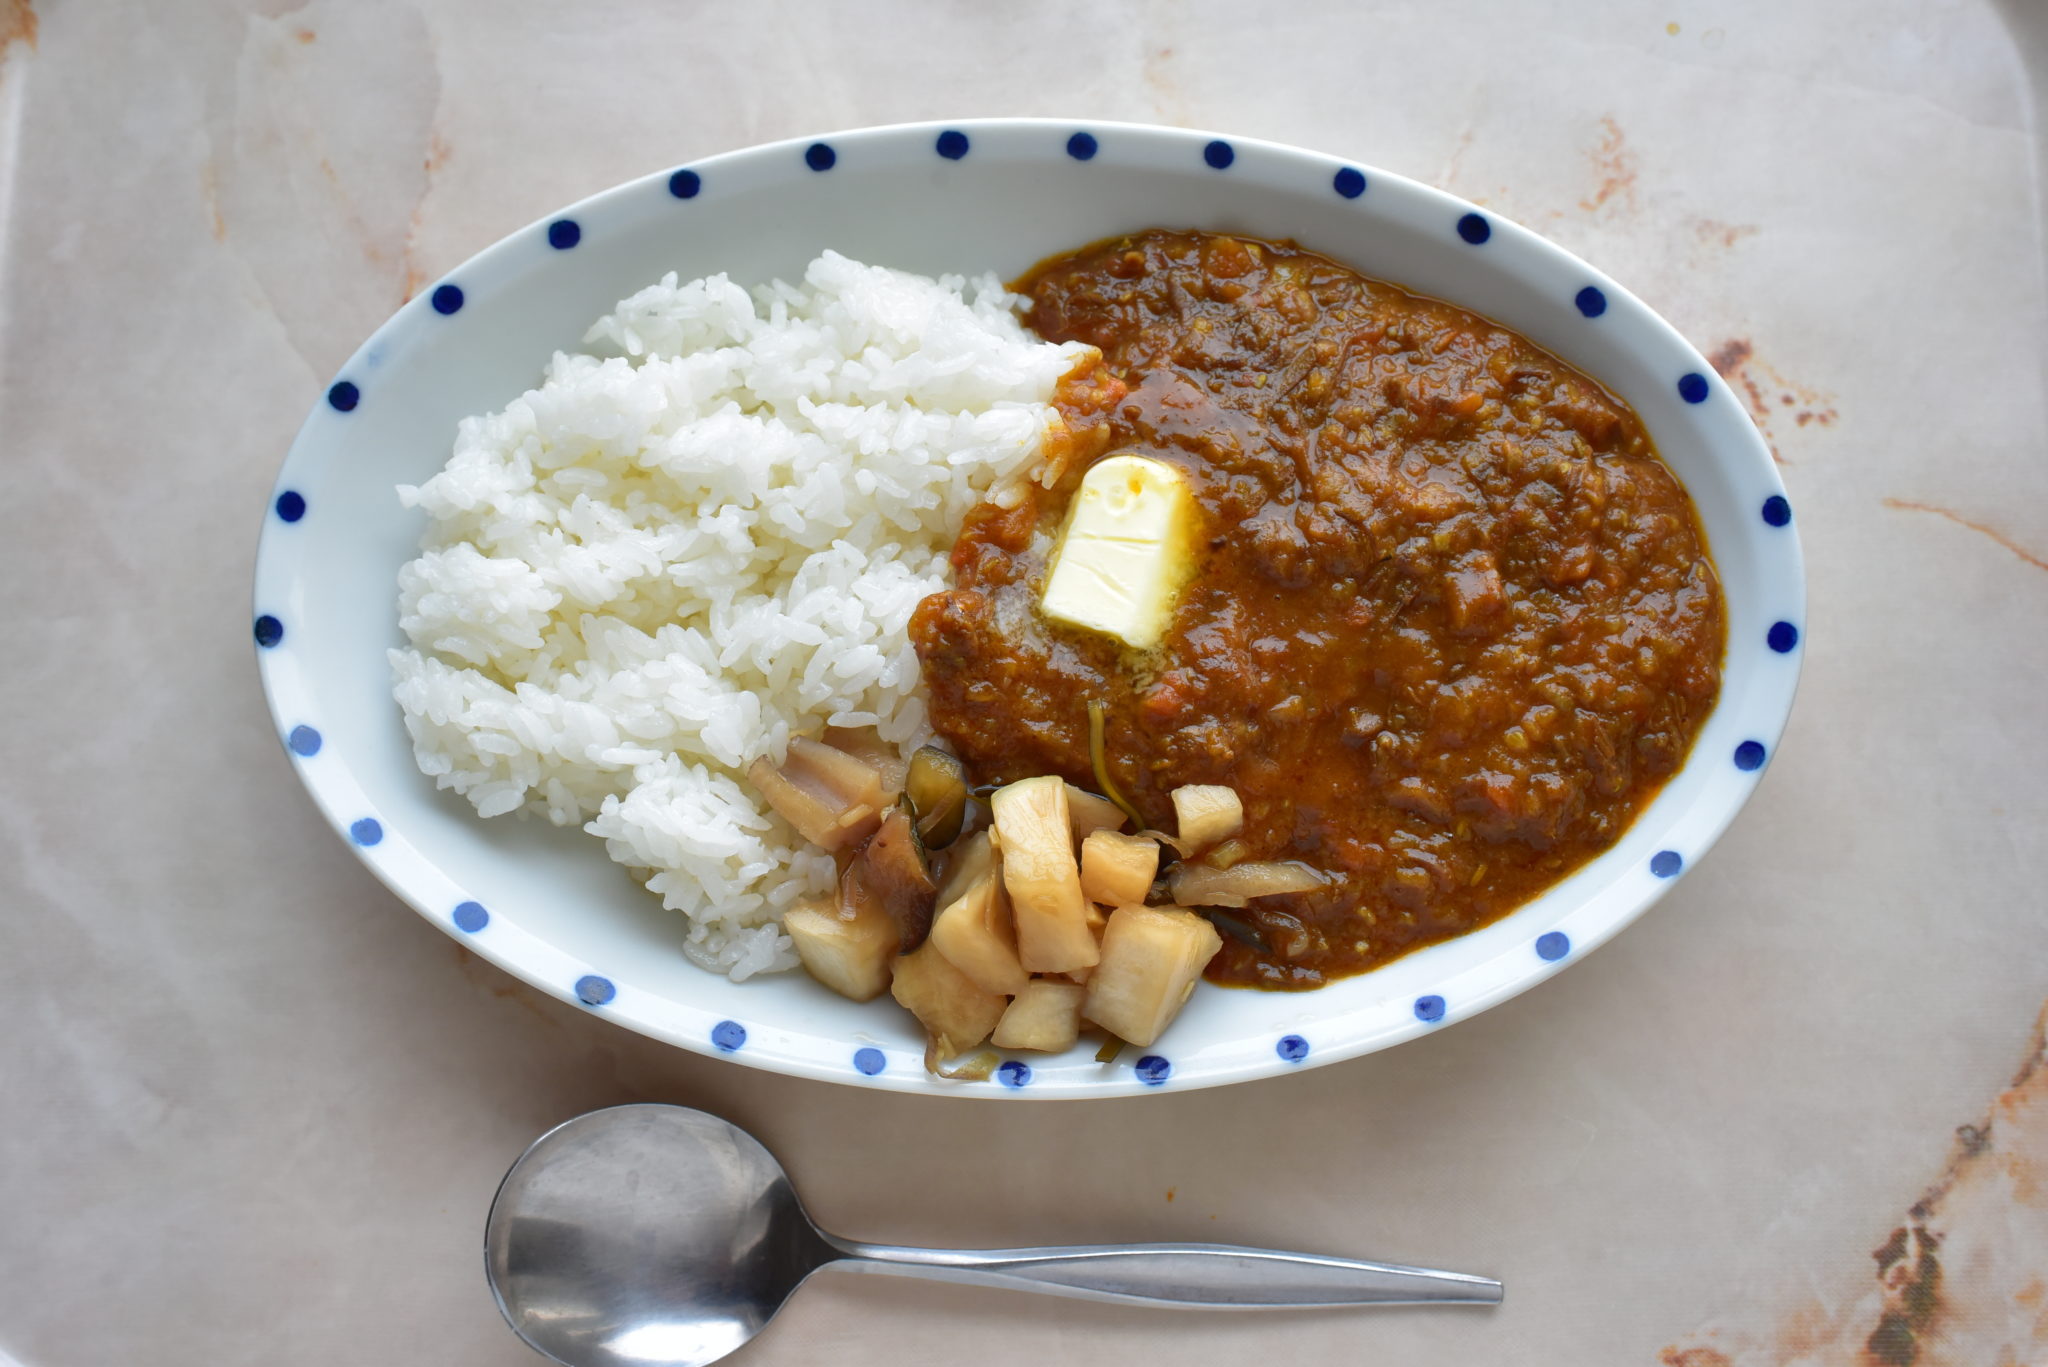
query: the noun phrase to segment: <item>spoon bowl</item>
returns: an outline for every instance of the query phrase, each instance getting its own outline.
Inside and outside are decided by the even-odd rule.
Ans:
[[[571,1367],[614,1367],[710,1363],[756,1335],[809,1273],[840,1256],[810,1223],[778,1162],[750,1134],[703,1112],[671,1106],[633,1105],[592,1113],[547,1132],[510,1169],[493,1203],[486,1230],[487,1273],[507,1322],[535,1349]]]
[[[808,1275],[822,1267],[924,1277],[1142,1305],[1221,1308],[1302,1308],[1376,1304],[1495,1304],[1502,1298],[1500,1282],[1470,1275],[1275,1251],[1200,1244],[971,1250],[932,1250],[857,1243],[827,1234],[812,1224],[781,1167],[757,1140],[724,1120],[687,1108],[643,1103],[587,1113],[544,1134],[512,1165],[493,1202],[486,1228],[486,1272],[504,1318],[531,1347],[566,1367],[702,1367],[734,1351],[761,1330]]]

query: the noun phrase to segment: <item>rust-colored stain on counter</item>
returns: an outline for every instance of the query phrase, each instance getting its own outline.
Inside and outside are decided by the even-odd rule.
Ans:
[[[1668,1347],[1659,1354],[1660,1367],[1732,1367],[1729,1359],[1717,1350],[1707,1347],[1694,1347],[1681,1350],[1675,1347]]]
[[[1956,1128],[1945,1167],[1871,1252],[1875,1281],[1831,1304],[1815,1300],[1761,1333],[1712,1325],[1691,1336],[1694,1343],[1666,1347],[1657,1358],[1660,1367],[1966,1367],[2018,1367],[2048,1363],[2048,1295],[2038,1251],[2048,1244],[2048,1018],[2046,1004],[2035,1018],[2027,1059],[1984,1117]],[[1822,1282],[1824,1269],[1808,1269],[1808,1280]]]
[[[1740,240],[1759,234],[1760,228],[1755,225],[1733,224],[1710,218],[1698,218],[1693,223],[1695,233],[1703,243],[1732,249]]]
[[[430,134],[422,165],[425,179],[408,221],[402,256],[404,271],[402,286],[402,300],[411,300],[427,281],[427,274],[415,257],[416,238],[421,226],[426,200],[436,176],[451,156],[451,149],[436,127]]]
[[[1822,427],[1831,426],[1838,416],[1827,396],[1790,382],[1757,356],[1753,342],[1746,338],[1733,338],[1710,351],[1707,358],[1718,374],[1744,397],[1747,410],[1777,464],[1788,464],[1780,451],[1772,426],[1785,408],[1794,409],[1793,418],[1797,426],[1804,427],[1815,422]],[[1715,228],[1740,235],[1743,230],[1715,223]]]
[[[1941,1308],[1941,1269],[1937,1253],[1939,1238],[1917,1223],[1895,1229],[1889,1239],[1874,1252],[1879,1281],[1885,1290],[1886,1308],[1865,1343],[1865,1354],[1871,1362],[1887,1367],[1912,1367],[1919,1359],[1921,1338]]]
[[[201,198],[209,216],[211,232],[216,241],[225,241],[228,231],[220,203],[218,166],[213,157],[209,155],[201,163],[199,174]]]
[[[1173,67],[1175,49],[1168,46],[1147,49],[1141,63],[1141,79],[1153,108],[1163,122],[1184,126],[1190,121],[1186,100]]]
[[[1922,502],[1887,497],[1881,501],[1889,508],[1933,514],[1989,538],[2025,562],[2039,569],[2048,570],[2048,561],[2032,553],[1998,530],[1984,523],[1973,520],[1945,507]]]
[[[383,266],[389,261],[386,252],[378,245],[372,232],[357,210],[342,181],[340,174],[328,156],[318,157],[317,165],[340,199],[344,216],[362,242],[363,255],[372,265]]]
[[[1634,157],[1628,148],[1623,131],[1612,116],[1603,116],[1600,121],[1604,131],[1602,139],[1589,155],[1594,169],[1602,178],[1592,197],[1580,200],[1580,207],[1587,212],[1597,212],[1619,196],[1619,206],[1634,211],[1637,207],[1635,189],[1637,170]]]
[[[38,31],[38,19],[31,0],[0,0],[0,58],[4,58],[7,51],[14,43],[21,42],[33,51],[37,47]]]
[[[1453,189],[1461,174],[1463,159],[1472,147],[1475,134],[1475,128],[1468,123],[1461,131],[1442,167],[1435,178],[1437,184],[1448,190]],[[1474,202],[1484,204],[1484,200],[1475,194],[1459,191]]]

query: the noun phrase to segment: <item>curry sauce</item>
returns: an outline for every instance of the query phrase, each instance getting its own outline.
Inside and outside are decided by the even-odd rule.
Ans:
[[[1472,313],[1407,293],[1291,245],[1209,234],[1153,231],[1091,247],[1039,267],[1023,285],[1040,335],[1096,345],[1103,361],[1068,378],[1057,398],[1070,460],[1054,487],[972,513],[954,549],[955,588],[924,600],[911,624],[934,723],[981,784],[1052,772],[1091,787],[1088,702],[1105,703],[1114,778],[1153,825],[1170,825],[1169,791],[1182,784],[1228,784],[1242,796],[1248,858],[1299,860],[1331,875],[1325,890],[1256,899],[1240,912],[1207,976],[1226,984],[1308,989],[1496,920],[1610,846],[1681,763],[1717,696],[1725,630],[1719,585],[1693,505],[1628,406],[1532,343]],[[1088,460],[1116,450],[1172,463],[1191,484],[1202,522],[1194,570],[1158,647],[1135,653],[1111,638],[1050,622],[1036,606],[1067,503]]]

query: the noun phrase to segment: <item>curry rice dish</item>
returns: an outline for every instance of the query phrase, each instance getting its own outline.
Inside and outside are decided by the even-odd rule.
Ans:
[[[1684,760],[1718,693],[1725,630],[1719,586],[1695,509],[1632,411],[1594,382],[1505,328],[1281,242],[1155,229],[1043,263],[1018,285],[918,278],[823,254],[798,286],[664,279],[591,329],[610,356],[558,356],[546,385],[463,427],[447,470],[404,498],[432,515],[423,555],[401,574],[401,620],[413,646],[392,653],[396,691],[423,770],[491,816],[522,809],[589,830],[689,924],[683,952],[734,979],[794,966],[855,1001],[890,993],[924,1025],[934,1070],[979,1046],[1063,1052],[1090,1026],[1108,1034],[1100,1058],[1159,1038],[1198,982],[1309,990],[1498,919],[1610,846]],[[985,1052],[948,1075],[985,1077],[997,1058]]]

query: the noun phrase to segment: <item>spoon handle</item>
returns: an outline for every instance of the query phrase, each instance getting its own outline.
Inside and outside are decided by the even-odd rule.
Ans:
[[[1421,1304],[1499,1304],[1503,1285],[1496,1280],[1465,1274],[1280,1251],[1209,1244],[1045,1247],[993,1250],[940,1250],[859,1243],[833,1238],[843,1258],[836,1264],[849,1270],[979,1284],[1079,1298],[1164,1307],[1242,1309]]]

